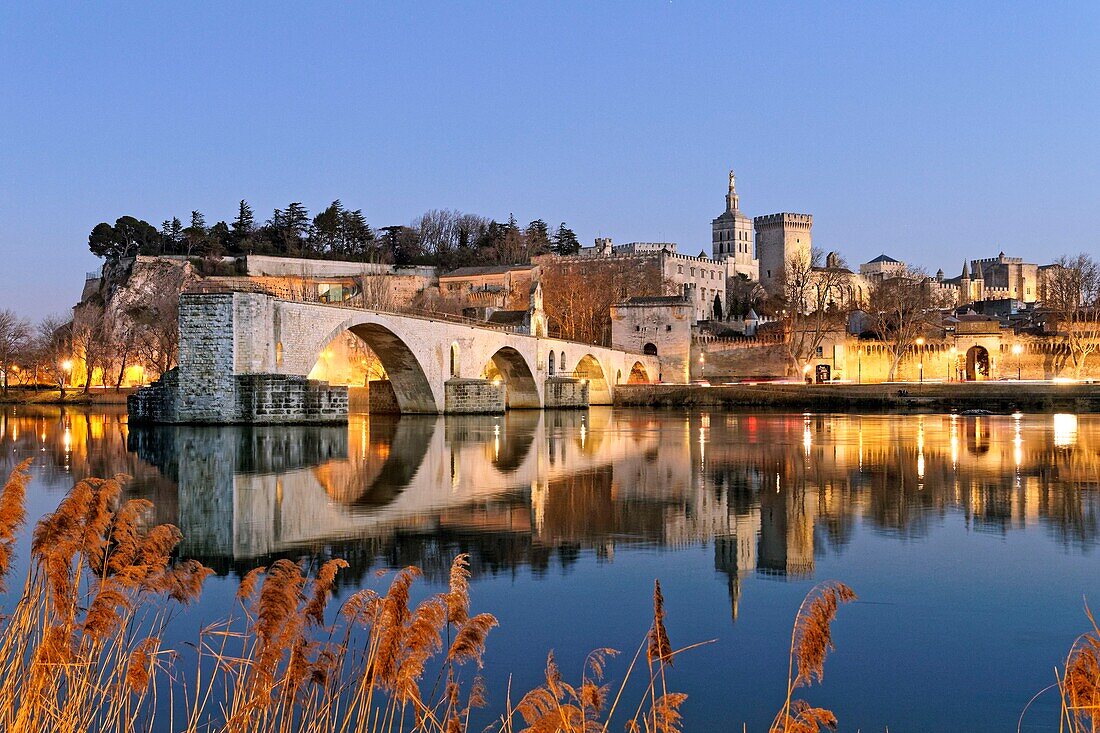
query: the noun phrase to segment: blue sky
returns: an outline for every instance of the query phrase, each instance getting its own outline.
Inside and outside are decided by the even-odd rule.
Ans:
[[[674,2],[528,3],[5,3],[0,15],[0,304],[34,317],[70,308],[95,260],[86,250],[87,233],[96,223],[129,213],[155,223],[200,208],[210,221],[231,217],[237,200],[247,198],[263,219],[277,206],[301,200],[314,212],[338,197],[379,226],[407,222],[428,208],[457,208],[503,219],[568,221],[585,243],[602,234],[617,241],[672,240],[690,253],[709,246],[709,223],[722,209],[728,167],[736,169],[742,208],[751,215],[791,210],[815,214],[814,242],[857,263],[881,253],[954,275],[965,257],[990,256],[1000,250],[1044,262],[1063,252],[1100,252],[1100,83],[1100,3],[998,3]]]

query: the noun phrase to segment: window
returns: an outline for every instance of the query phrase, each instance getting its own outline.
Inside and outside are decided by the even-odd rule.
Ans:
[[[666,332],[671,332],[672,328],[671,324],[666,324]]]
[[[693,267],[691,268],[690,269],[690,274],[693,278],[695,275],[695,268]]]
[[[678,274],[683,274],[683,267],[684,266],[680,265],[678,267]]]
[[[555,372],[555,352],[551,351],[548,358],[548,367],[549,375],[553,376]]]
[[[816,349],[816,355],[819,359],[823,357],[823,346],[818,345]]]
[[[636,325],[635,327],[635,331],[639,333],[641,329],[640,325]]]

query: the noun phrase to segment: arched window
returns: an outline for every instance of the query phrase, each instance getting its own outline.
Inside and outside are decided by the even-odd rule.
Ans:
[[[656,356],[658,352],[656,345],[650,342],[651,343],[646,343],[643,347],[643,353],[647,355],[651,355]]]
[[[565,352],[561,351],[560,353],[558,367],[562,372],[566,372],[566,359]]]
[[[552,350],[549,355],[548,362],[548,372],[550,376],[553,376],[555,372],[555,354]]]

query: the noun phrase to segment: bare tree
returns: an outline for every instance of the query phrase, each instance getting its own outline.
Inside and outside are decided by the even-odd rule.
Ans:
[[[1100,264],[1089,255],[1083,253],[1072,257],[1063,256],[1056,260],[1053,267],[1046,270],[1044,286],[1043,307],[1050,315],[1061,341],[1066,345],[1069,357],[1073,365],[1075,377],[1080,377],[1083,372],[1087,358],[1100,348]]]
[[[35,347],[42,369],[51,376],[59,391],[61,400],[65,397],[66,385],[72,366],[72,322],[58,316],[48,316],[37,324],[35,334]]]
[[[154,370],[158,376],[175,366],[178,357],[179,337],[179,296],[189,281],[194,280],[190,268],[180,268],[167,263],[159,263],[160,269],[150,276],[149,281],[156,286],[144,291],[125,311],[125,316],[132,324],[128,348],[146,367]],[[121,333],[124,323],[118,323],[114,330]]]
[[[563,338],[597,344],[609,345],[611,329],[610,309],[613,304],[631,297],[667,295],[671,292],[671,285],[662,275],[656,259],[622,257],[582,261],[549,259],[540,263],[545,309],[552,328]]]
[[[392,312],[398,309],[398,304],[395,290],[396,280],[392,275],[380,274],[376,275],[365,275],[361,278],[362,284],[363,308]]]
[[[0,310],[0,374],[2,391],[5,395],[8,390],[10,371],[27,349],[31,341],[31,328],[29,322],[20,318],[13,312],[9,310]]]
[[[891,364],[887,379],[894,380],[901,360],[913,347],[917,339],[939,323],[938,309],[945,305],[940,293],[931,288],[924,273],[915,269],[908,269],[894,277],[881,280],[871,288],[866,307],[871,327],[877,337],[885,343],[891,356]]]
[[[852,274],[840,257],[832,254],[826,263],[820,250],[814,249],[808,253],[797,253],[788,259],[779,280],[780,288],[775,305],[781,317],[788,360],[787,375],[800,374],[828,334],[844,328],[851,303],[849,285]]]

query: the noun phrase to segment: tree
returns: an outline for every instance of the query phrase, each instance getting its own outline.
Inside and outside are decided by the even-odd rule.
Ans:
[[[552,242],[551,251],[560,256],[567,256],[577,254],[581,247],[575,233],[562,222],[555,233]]]
[[[313,219],[313,224],[310,234],[310,242],[312,251],[320,255],[342,257],[346,251],[347,236],[345,231],[346,213],[341,201],[337,199]]]
[[[182,223],[178,217],[174,217],[171,221],[165,220],[162,224],[161,232],[162,242],[162,251],[166,254],[178,254],[183,250],[184,240],[184,230]]]
[[[760,311],[767,298],[767,294],[759,283],[751,280],[745,274],[738,274],[727,279],[726,286],[726,318],[745,317],[752,310]]]
[[[374,232],[367,222],[362,211],[358,210],[344,212],[343,219],[344,241],[344,256],[354,261],[373,262],[380,261],[380,249],[377,244]]]
[[[0,376],[2,392],[7,394],[9,383],[9,375],[12,368],[23,357],[31,342],[31,330],[29,322],[20,318],[13,312],[9,310],[0,310]]]
[[[530,222],[524,231],[524,235],[526,242],[526,260],[529,261],[531,257],[542,255],[551,251],[551,240],[546,222],[540,218]]]
[[[844,327],[850,300],[847,296],[851,274],[840,257],[832,254],[824,266],[821,250],[815,249],[808,253],[799,252],[789,258],[779,279],[780,290],[776,295],[776,309],[781,316],[788,359],[788,376],[802,374],[805,366],[815,354],[828,333]]]
[[[896,276],[882,280],[873,285],[868,296],[866,307],[871,328],[877,337],[886,344],[891,356],[891,363],[887,380],[894,380],[901,360],[905,354],[911,351],[917,339],[923,337],[928,330],[938,325],[939,319],[938,309],[944,304],[930,286],[924,273],[915,269],[908,269]]]
[[[1058,337],[1065,346],[1073,366],[1075,378],[1079,378],[1082,374],[1089,356],[1100,348],[1100,264],[1089,255],[1083,253],[1075,256],[1061,256],[1045,273],[1042,288],[1043,295],[1042,304],[1057,330]]]
[[[265,238],[269,241],[271,248],[276,254],[288,256],[300,256],[307,252],[308,247],[307,236],[309,232],[310,222],[307,209],[300,202],[292,202],[285,210],[275,209],[271,219],[265,226],[264,231]]]
[[[208,231],[204,216],[201,212],[193,210],[191,213],[191,222],[189,226],[183,230],[184,237],[183,246],[183,254],[189,256],[205,254],[208,242]]]
[[[594,259],[583,262],[556,260],[541,264],[541,279],[544,295],[544,306],[552,330],[563,338],[608,346],[611,332],[610,308],[613,304],[629,297],[652,296],[667,294],[671,285],[663,280],[655,260],[648,258],[615,258],[611,259]]]
[[[156,371],[157,377],[175,366],[178,356],[179,338],[178,317],[179,295],[190,277],[190,268],[180,268],[167,263],[158,263],[159,270],[150,277],[150,281],[156,283],[156,289],[146,293],[125,311],[132,325],[132,344],[128,347],[148,367]]]
[[[48,316],[37,324],[35,335],[35,348],[43,367],[52,377],[59,390],[61,400],[65,397],[66,385],[72,366],[71,356],[72,352],[72,322],[57,316]]]
[[[385,251],[394,264],[400,266],[405,266],[413,264],[421,260],[423,253],[420,245],[419,236],[414,228],[403,226],[388,226],[382,228],[383,236],[382,240]]]
[[[239,203],[237,216],[230,225],[231,232],[230,243],[233,250],[246,254],[250,254],[254,245],[253,236],[256,228],[253,210],[243,198]]]
[[[110,260],[116,260],[143,254],[158,254],[162,246],[161,233],[146,221],[127,216],[123,216],[117,219],[113,226],[104,222],[95,226],[89,236],[89,249],[94,255]]]

